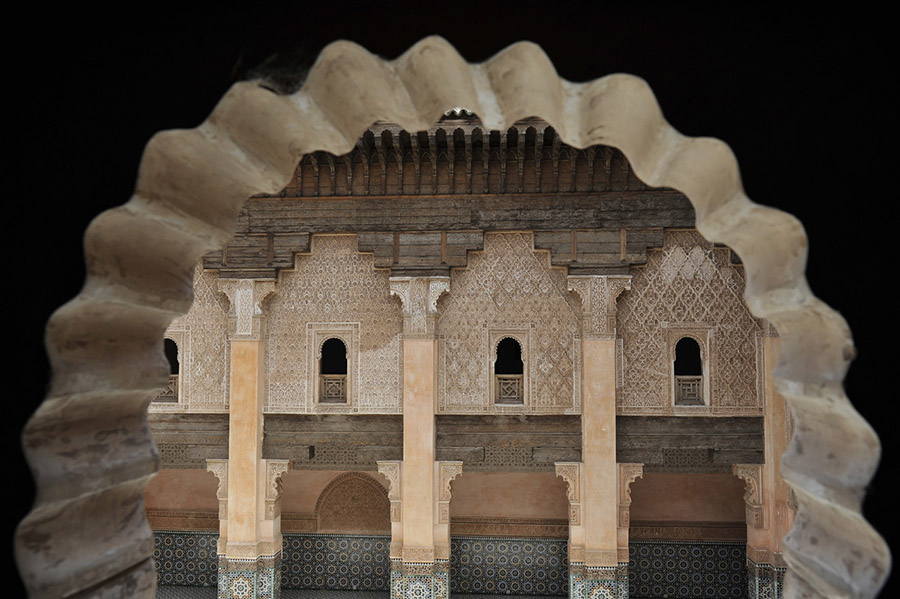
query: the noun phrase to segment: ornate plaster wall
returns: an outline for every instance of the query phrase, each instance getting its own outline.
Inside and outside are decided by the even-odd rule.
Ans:
[[[707,242],[699,233],[690,231],[666,231],[664,248],[649,253],[646,267],[633,269],[631,289],[620,296],[617,313],[617,334],[621,344],[617,396],[618,414],[672,414],[678,412],[673,401],[673,368],[675,343],[685,335],[698,341],[704,366],[704,384],[709,386],[705,406],[686,408],[692,413],[719,413],[733,415],[757,415],[762,413],[762,344],[760,339],[767,327],[763,321],[752,316],[743,300],[745,277],[743,267],[732,263],[730,250]]]
[[[226,295],[218,289],[219,274],[214,271],[205,271],[199,261],[193,272],[193,289],[194,299],[187,313],[174,319],[164,335],[177,343],[180,370],[179,399],[177,403],[152,402],[149,408],[150,412],[228,412],[229,353],[230,345],[227,338],[229,302]]]
[[[439,300],[436,330],[440,340],[439,395],[438,410],[443,413],[493,412],[575,413],[580,407],[580,349],[577,337],[580,330],[581,309],[579,300],[568,292],[565,269],[550,266],[549,252],[534,249],[531,232],[486,233],[483,252],[470,252],[467,268],[451,270],[450,291]],[[491,397],[495,345],[506,336],[515,338],[522,347],[526,386],[524,406],[494,406]]]
[[[302,413],[321,412],[400,413],[402,389],[400,381],[402,355],[400,341],[403,321],[399,301],[390,295],[388,270],[374,270],[374,255],[358,253],[356,235],[313,236],[309,255],[296,255],[295,269],[282,271],[274,293],[265,305],[268,316],[266,335],[267,411]],[[316,404],[313,387],[318,384],[316,367],[321,343],[331,335],[343,339],[347,348],[351,392],[346,405]]]

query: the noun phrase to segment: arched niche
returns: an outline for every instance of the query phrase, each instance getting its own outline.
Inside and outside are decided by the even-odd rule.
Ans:
[[[482,64],[470,65],[442,38],[430,36],[393,61],[383,61],[351,42],[335,42],[324,49],[300,91],[281,97],[254,82],[236,83],[197,129],[161,132],[151,139],[142,158],[134,196],[126,204],[97,216],[85,234],[87,282],[78,296],[55,312],[48,323],[46,341],[53,372],[50,392],[24,429],[23,444],[37,486],[37,500],[16,533],[16,560],[26,586],[34,597],[69,595],[85,591],[95,596],[153,597],[155,585],[151,538],[142,507],[143,489],[159,464],[146,422],[146,407],[163,385],[169,370],[159,342],[168,323],[191,306],[191,273],[200,256],[227,243],[244,200],[254,193],[276,193],[287,183],[301,157],[319,149],[339,156],[349,151],[363,130],[375,121],[395,122],[407,130],[426,129],[449,107],[464,106],[478,114],[487,129],[503,129],[523,117],[538,116],[547,120],[567,143],[579,149],[600,143],[619,148],[645,184],[681,190],[695,206],[697,229],[710,241],[727,244],[743,258],[747,274],[746,301],[752,313],[773,323],[781,335],[782,351],[776,384],[795,416],[795,434],[783,460],[785,477],[795,491],[799,507],[794,528],[785,541],[786,595],[873,597],[889,573],[890,555],[885,543],[860,514],[860,500],[879,460],[880,443],[869,425],[857,414],[843,392],[842,381],[854,352],[845,319],[811,294],[804,277],[807,243],[801,224],[788,214],[751,203],[743,191],[731,149],[716,139],[684,137],[667,124],[646,82],[629,75],[613,75],[578,85],[559,78],[546,54],[533,43],[516,43]]]
[[[364,473],[348,472],[338,476],[327,485],[320,495],[315,508],[315,515],[318,533],[366,534],[391,534],[390,503],[387,490],[372,477]]]

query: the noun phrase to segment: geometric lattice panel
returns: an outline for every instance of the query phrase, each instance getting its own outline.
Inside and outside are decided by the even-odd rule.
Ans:
[[[436,329],[440,339],[439,394],[438,409],[442,413],[490,412],[515,410],[519,413],[572,413],[580,407],[580,343],[576,340],[581,330],[581,301],[569,291],[565,269],[551,266],[548,251],[534,250],[532,234],[523,232],[485,233],[483,251],[470,252],[466,268],[452,269],[450,291],[438,301]],[[505,330],[522,343],[522,357],[525,376],[525,404],[515,407],[492,404],[494,343],[500,341]]]
[[[732,264],[729,249],[711,244],[695,231],[666,231],[664,248],[649,253],[646,267],[632,269],[632,288],[622,294],[617,303],[617,337],[622,341],[619,388],[616,393],[619,414],[663,414],[676,412],[672,399],[674,344],[680,337],[690,334],[708,339],[708,347],[702,347],[703,367],[709,389],[709,406],[703,409],[712,413],[753,415],[761,413],[761,337],[766,331],[763,321],[752,317],[743,300],[745,284],[743,267]]]
[[[373,591],[389,591],[390,571],[390,559],[389,555],[390,537],[310,534],[284,534],[283,539],[283,554],[281,568],[282,589],[315,589]]]
[[[294,269],[281,271],[274,293],[266,301],[263,309],[267,316],[266,333],[267,411],[287,413],[313,413],[334,408],[347,410],[348,406],[316,403],[314,389],[319,383],[317,375],[309,367],[317,363],[319,349],[314,337],[315,329],[345,328],[350,322],[358,335],[358,345],[347,346],[351,368],[353,396],[349,398],[349,407],[353,412],[372,413],[400,413],[402,400],[401,375],[401,335],[403,322],[400,300],[390,295],[389,270],[374,270],[374,255],[358,252],[356,235],[316,235],[311,240],[310,253],[296,255]]]
[[[687,542],[630,542],[629,581],[629,599],[644,599],[664,597],[679,598],[697,597],[745,599],[747,591],[746,543],[710,542],[691,541]]]
[[[567,540],[515,538],[451,537],[450,588],[452,594],[511,594],[545,596],[568,596]]]
[[[197,586],[206,586],[215,587],[217,583],[217,549],[218,533],[190,532],[185,531],[177,532],[154,531],[154,558],[158,576],[158,585]]]

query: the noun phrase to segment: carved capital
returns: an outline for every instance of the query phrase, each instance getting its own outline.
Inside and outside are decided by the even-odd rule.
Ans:
[[[449,291],[450,285],[450,277],[390,277],[390,293],[401,298],[404,321],[404,335],[425,336],[434,336],[434,319],[437,312],[437,301],[442,294]]]
[[[227,296],[230,302],[229,317],[229,331],[235,339],[260,339],[262,335],[262,321],[263,313],[261,305],[266,296],[275,292],[275,282],[271,280],[239,279],[218,279],[218,289]]]
[[[618,528],[628,528],[630,521],[631,489],[631,483],[639,477],[643,475],[643,463],[618,463],[618,477],[617,484],[618,506]]]
[[[437,476],[436,482],[437,510],[438,524],[450,524],[449,505],[452,496],[451,487],[451,481],[462,473],[463,462],[459,461],[439,461],[435,463]]]
[[[401,478],[402,461],[391,460],[391,461],[376,461],[378,472],[387,479],[389,484],[388,489],[388,497],[391,501],[395,500],[399,501],[401,499],[400,476]]]
[[[219,518],[223,520],[227,519],[228,479],[227,480],[228,468],[228,459],[206,459],[207,470],[215,475],[218,480],[218,484],[216,496],[219,502]]]
[[[384,476],[388,481],[388,498],[390,501],[390,521],[398,523],[402,521],[401,502],[401,492],[400,481],[402,466],[402,461],[376,461],[378,472]]]
[[[597,338],[610,339],[615,338],[616,328],[616,317],[617,299],[622,292],[631,288],[631,275],[572,275],[567,278],[569,290],[578,294],[582,301],[583,317],[582,329],[585,336]]]
[[[733,474],[745,481],[745,492],[744,496],[747,524],[754,528],[767,528],[764,504],[763,473],[764,464],[733,464]]]
[[[580,482],[581,462],[575,462],[568,463],[564,462],[557,462],[555,465],[555,471],[556,475],[563,478],[567,484],[567,497],[570,502],[580,502]]]
[[[282,477],[285,473],[293,468],[293,462],[289,460],[265,460],[266,467],[265,508],[265,519],[274,519],[280,515],[281,511],[280,500],[283,489],[282,484]]]
[[[438,497],[440,501],[450,501],[451,497],[451,489],[450,485],[453,480],[462,473],[463,461],[438,461],[439,479],[439,493]]]

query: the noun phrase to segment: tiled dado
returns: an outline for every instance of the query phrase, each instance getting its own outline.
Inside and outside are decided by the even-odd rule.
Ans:
[[[571,591],[569,595],[570,599],[628,599],[628,564],[622,563],[615,567],[600,567],[586,566],[582,564],[574,564],[569,573],[569,587]]]
[[[391,567],[389,555],[390,536],[372,536],[309,534],[283,534],[283,557],[281,567],[283,588],[296,589],[363,590],[389,590]]]
[[[749,599],[780,599],[784,569],[748,562],[744,542],[718,541],[631,541],[629,564],[607,573],[574,571],[570,580],[566,539],[451,536],[451,558],[448,564],[428,573],[414,571],[416,564],[399,565],[392,571],[389,556],[389,536],[306,534],[285,534],[280,569],[280,585],[286,589],[316,589],[402,592],[401,597],[439,599],[447,588],[452,594],[513,594],[567,597],[570,586],[580,585],[581,596],[597,595],[614,599],[713,597],[724,599],[744,599],[749,588]],[[160,585],[216,587],[220,571],[216,549],[217,533],[155,531],[155,557]],[[233,564],[219,588],[242,587],[241,571]],[[256,585],[265,592],[265,581]]]
[[[217,599],[279,599],[281,595],[281,574],[279,564],[282,555],[278,554],[274,556],[265,556],[253,559],[240,559],[219,557]]]
[[[449,586],[449,564],[447,560],[437,560],[433,563],[403,563],[399,560],[392,560],[390,587],[390,599],[448,599],[450,595]]]
[[[748,558],[747,563],[747,569],[748,599],[781,599],[783,595],[783,582],[786,571],[786,567],[778,567],[767,564],[757,564]]]
[[[630,550],[628,574],[629,599],[643,599],[663,597],[679,598],[696,597],[714,597],[722,599],[742,599],[746,596],[747,580],[746,546],[744,542],[705,542],[701,541],[667,542],[662,541],[646,542],[632,541],[629,545]],[[777,599],[773,596],[765,599]]]
[[[566,596],[568,592],[568,578],[567,541],[563,539],[523,538],[451,537],[450,586],[451,593],[490,594],[513,594],[555,596]]]
[[[218,559],[217,552],[218,533],[211,532],[177,531],[154,531],[154,551],[153,556],[156,566],[159,585],[170,586],[217,586]]]

